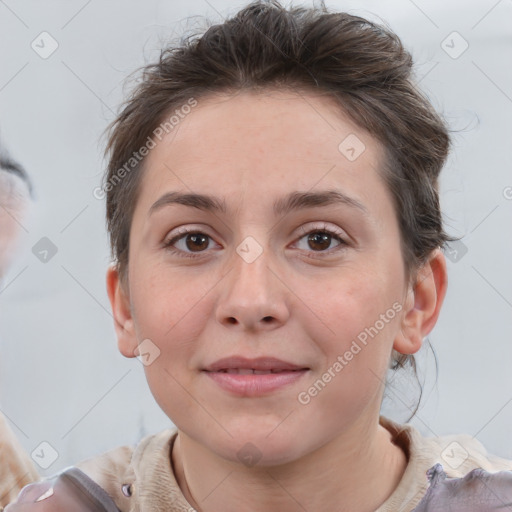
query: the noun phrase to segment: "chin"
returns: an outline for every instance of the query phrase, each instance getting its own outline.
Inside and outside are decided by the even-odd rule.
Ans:
[[[228,444],[221,447],[214,439],[210,448],[220,456],[235,463],[244,465],[248,467],[270,467],[290,463],[300,458],[305,452],[305,447],[299,435],[283,429],[281,433],[268,428],[262,429],[255,428],[253,424],[251,427],[236,433],[232,432],[233,437]]]

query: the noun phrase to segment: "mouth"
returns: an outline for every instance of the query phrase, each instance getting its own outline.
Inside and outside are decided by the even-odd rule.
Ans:
[[[203,370],[204,374],[212,380],[223,390],[238,396],[253,397],[267,395],[298,382],[311,369],[270,357],[254,359],[248,359],[241,357],[235,356],[217,361]]]
[[[259,370],[248,368],[230,368],[228,369],[222,369],[217,371],[220,373],[236,374],[243,375],[252,375],[250,374],[258,375],[275,374],[287,372],[291,372],[302,371],[300,370],[283,370],[279,369],[263,370]]]
[[[221,359],[204,368],[204,371],[213,372],[241,373],[244,372],[248,374],[253,373],[259,374],[260,372],[267,373],[276,373],[284,371],[297,371],[309,368],[289,362],[273,357],[261,357],[253,359],[249,359],[242,356],[233,356]]]

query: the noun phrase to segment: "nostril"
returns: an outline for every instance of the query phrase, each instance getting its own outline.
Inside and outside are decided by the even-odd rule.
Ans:
[[[273,317],[269,316],[267,316],[263,318],[263,321],[269,323],[267,322],[271,322],[273,319]]]

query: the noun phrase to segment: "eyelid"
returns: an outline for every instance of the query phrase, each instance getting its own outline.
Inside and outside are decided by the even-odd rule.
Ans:
[[[164,248],[173,249],[172,244],[180,240],[187,235],[192,234],[203,234],[207,236],[210,240],[215,241],[213,236],[207,233],[210,231],[203,226],[199,227],[199,226],[194,227],[193,225],[187,225],[185,226],[181,226],[172,231],[172,235],[168,234],[164,239],[163,244]],[[185,252],[180,250],[176,250],[176,252]],[[185,253],[188,254],[195,254],[193,253]],[[201,254],[199,252],[197,255]]]
[[[335,228],[330,227],[325,221],[321,221],[315,225],[309,226],[316,223],[314,222],[303,224],[299,229],[301,236],[305,236],[315,230],[322,231],[326,231],[335,234],[341,238],[346,242],[346,238],[349,238],[345,231]],[[165,239],[167,242],[175,239],[182,235],[190,234],[198,232],[209,235],[208,236],[212,239],[214,238],[208,234],[206,229],[203,226],[199,227],[194,227],[194,225],[186,225],[186,227],[182,226],[178,227],[170,239],[166,235]]]
[[[346,242],[349,237],[346,232],[336,227],[332,227],[325,221],[321,221],[316,223],[315,222],[307,223],[299,228],[302,236],[304,236],[312,232],[317,231],[325,231],[339,236],[342,240]],[[313,223],[313,226],[309,225]]]
[[[310,259],[324,259],[337,254],[342,251],[347,249],[352,244],[348,241],[352,239],[344,231],[337,227],[331,227],[324,221],[315,223],[315,222],[305,224],[299,228],[300,232],[300,236],[293,242],[294,245],[300,242],[304,236],[317,232],[324,232],[330,234],[331,237],[338,240],[339,244],[335,247],[324,251],[305,251],[306,257]]]
[[[307,223],[299,228],[299,236],[294,238],[294,245],[307,235],[316,232],[325,232],[338,239],[339,245],[326,251],[305,251],[309,258],[323,258],[345,248],[351,244],[346,240],[351,239],[344,231],[337,227],[330,227],[325,220],[317,223],[313,222]],[[173,245],[182,239],[187,235],[192,234],[205,234],[209,239],[215,243],[214,237],[208,234],[208,230],[203,227],[195,227],[192,225],[178,227],[171,237],[166,237],[163,243],[165,249],[173,253],[178,254],[186,258],[191,258],[204,257],[210,251],[189,252],[178,249]]]

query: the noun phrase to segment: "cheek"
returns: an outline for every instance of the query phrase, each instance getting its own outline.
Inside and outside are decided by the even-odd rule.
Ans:
[[[148,262],[142,262],[133,261],[132,272],[130,276],[130,291],[135,320],[137,325],[140,329],[149,330],[160,338],[166,332],[171,333],[193,309],[195,304],[199,304],[200,298],[205,292],[201,283],[188,276],[186,272],[171,271],[163,265],[155,264]],[[141,331],[141,335],[148,335]]]
[[[193,396],[195,372],[191,365],[198,347],[197,342],[211,313],[207,311],[209,307],[208,286],[204,281],[176,275],[169,276],[163,271],[164,270],[145,273],[144,286],[137,286],[132,297],[136,332],[138,340],[150,339],[158,348],[159,352],[153,363],[144,367],[147,381],[152,394],[159,406],[178,428],[184,416],[182,411],[190,411],[198,406]]]
[[[328,430],[335,430],[359,417],[370,404],[376,404],[384,386],[388,363],[397,327],[398,314],[392,298],[392,293],[376,281],[367,286],[350,284],[345,280],[344,284],[339,284],[337,293],[331,290],[323,295],[330,298],[322,302],[321,316],[324,323],[329,326],[329,332],[317,321],[309,324],[309,336],[321,346],[324,362],[302,389],[303,394],[296,400],[301,404],[314,410],[314,422],[321,425]]]
[[[304,298],[304,303],[311,306],[310,327],[316,331],[316,335],[327,339],[345,341],[354,338],[366,328],[372,325],[391,308],[398,295],[398,288],[393,285],[391,276],[375,271],[368,271],[360,266],[350,268],[345,268],[336,275],[328,275],[322,280],[316,279],[314,284],[302,287],[297,294]]]
[[[184,374],[179,372],[179,359],[175,359],[175,364],[178,368],[172,368],[170,362],[165,360],[165,356],[160,356],[151,365],[144,368],[147,382],[152,395],[161,409],[174,424],[183,429],[182,420],[186,422],[188,414],[197,409],[198,403],[194,396],[188,390],[190,386],[189,382]]]
[[[198,279],[185,270],[177,271],[167,269],[159,265],[147,265],[138,272],[134,272],[130,288],[135,328],[138,341],[149,339],[160,349],[159,363],[173,372],[185,372],[196,347],[196,342],[212,314],[209,293],[214,284],[209,282],[208,276],[204,275],[202,279]]]
[[[348,403],[374,393],[379,386],[379,377],[384,378],[397,329],[401,304],[397,301],[399,288],[393,284],[394,276],[390,273],[380,272],[378,267],[373,271],[353,267],[344,271],[335,279],[330,278],[326,283],[317,283],[307,298],[307,304],[311,304],[317,315],[308,315],[303,327],[308,333],[308,337],[316,341],[323,354],[323,363],[315,378],[320,375],[320,388],[325,381],[341,403]]]

